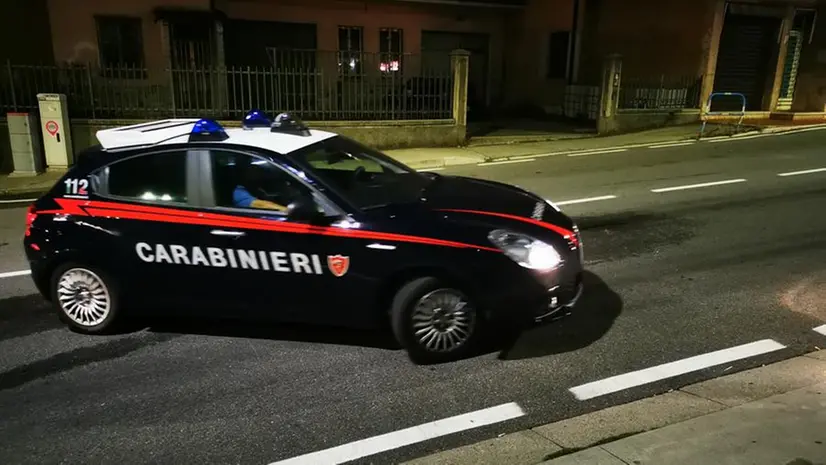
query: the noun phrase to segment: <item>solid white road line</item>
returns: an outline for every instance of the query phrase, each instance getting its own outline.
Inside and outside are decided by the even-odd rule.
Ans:
[[[506,164],[519,163],[535,161],[535,158],[526,158],[522,159],[515,159],[500,161],[489,162],[485,162],[477,164],[477,166],[486,166]]]
[[[814,331],[826,336],[826,324],[813,328]]]
[[[606,150],[586,152],[575,153],[571,153],[566,156],[570,157],[575,157],[591,155],[614,153],[624,152],[628,150],[627,148],[623,148],[619,149]]]
[[[446,169],[443,167],[435,167],[433,168],[425,168],[417,169],[417,171],[440,171]]]
[[[5,272],[0,273],[0,279],[27,275],[31,274],[31,270],[19,270],[21,271]]]
[[[568,390],[579,400],[586,400],[638,386],[722,364],[731,362],[779,350],[786,347],[770,338],[759,341],[687,358],[637,371],[627,373],[574,387]]]
[[[591,202],[614,199],[618,196],[610,195],[606,195],[604,196],[593,197],[587,198],[575,199],[563,201],[557,201],[559,202],[554,201],[553,203],[559,206]]]
[[[691,141],[690,142],[670,143],[671,144],[654,145],[648,146],[648,148],[653,149],[676,147],[690,145],[694,144],[696,142]]]
[[[30,203],[35,201],[38,199],[13,199],[9,200],[0,200],[0,204],[4,204],[23,203]]]
[[[826,168],[819,168],[815,169],[811,169],[807,170],[790,172],[780,173],[777,175],[782,177],[800,175],[811,174],[815,173],[826,172]]]
[[[509,403],[493,407],[435,421],[335,447],[272,463],[268,465],[339,464],[439,437],[524,416],[525,413],[517,403]]]
[[[668,192],[682,190],[699,188],[716,186],[737,183],[746,182],[746,179],[731,179],[728,180],[712,182],[696,184],[676,186],[664,188],[652,189],[651,188],[651,192],[658,193]]]

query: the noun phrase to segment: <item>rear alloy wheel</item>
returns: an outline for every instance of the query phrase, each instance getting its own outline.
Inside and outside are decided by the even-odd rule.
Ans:
[[[58,268],[53,275],[52,290],[53,301],[56,306],[62,321],[66,322],[72,329],[88,334],[102,333],[111,328],[118,309],[116,292],[107,275],[101,271],[88,266],[72,264],[68,264]]]
[[[392,313],[392,322],[394,333],[398,341],[408,352],[413,361],[419,363],[437,363],[457,360],[467,355],[478,339],[481,326],[481,317],[474,304],[462,291],[445,285],[435,278],[421,278],[410,282],[399,290],[393,302]]]

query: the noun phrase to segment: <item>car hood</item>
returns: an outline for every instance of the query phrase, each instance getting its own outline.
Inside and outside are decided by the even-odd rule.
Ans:
[[[511,216],[554,223],[569,227],[573,225],[566,216],[549,205],[547,201],[537,195],[516,186],[489,180],[485,180],[459,176],[439,176],[425,191],[422,200],[428,208],[435,211],[454,210],[461,210],[500,214],[499,218],[505,218]]]
[[[418,201],[389,204],[371,211],[371,216],[382,230],[392,230],[396,232],[470,243],[483,244],[488,242],[487,236],[492,228],[504,228],[523,232],[552,242],[569,240],[576,230],[573,220],[553,207],[544,199],[519,187],[494,181],[458,176],[437,176],[421,190]]]

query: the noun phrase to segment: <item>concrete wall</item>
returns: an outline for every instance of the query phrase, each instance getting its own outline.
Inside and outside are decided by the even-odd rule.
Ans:
[[[638,110],[620,109],[613,118],[604,119],[600,119],[599,123],[599,130],[600,134],[604,134],[630,132],[661,127],[694,123],[700,121],[700,110]]]
[[[4,64],[9,60],[17,64],[49,64],[53,63],[52,40],[49,25],[46,0],[2,0],[2,6],[3,10],[0,16],[0,63]],[[25,42],[25,46],[19,46],[22,37]]]
[[[427,120],[421,121],[370,122],[307,122],[311,127],[339,133],[370,146],[382,150],[413,147],[447,147],[465,145],[465,129],[454,124],[452,120]],[[145,122],[141,120],[73,120],[71,127],[73,146],[75,153],[98,143],[94,135],[98,130],[108,128]],[[10,143],[7,123],[5,119],[0,119],[0,173],[9,173],[13,169]],[[239,126],[239,122],[221,122],[227,127]]]
[[[708,40],[708,34],[713,16],[713,0],[586,0],[580,74],[582,83],[598,84],[604,57],[615,52],[623,56],[623,76],[647,79],[663,75],[674,78],[697,76],[703,73],[705,62],[703,46]]]
[[[352,0],[242,0],[217,3],[230,19],[307,23],[315,23],[317,30],[317,49],[325,51],[338,51],[338,26],[363,26],[365,52],[376,53],[380,51],[379,28],[399,28],[403,30],[403,49],[405,53],[418,54],[421,50],[422,31],[472,32],[489,34],[488,85],[491,101],[502,100],[502,90],[505,25],[507,16],[522,12],[488,8],[477,8],[411,3],[382,3]],[[150,82],[165,79],[166,60],[162,44],[162,25],[154,21],[152,10],[158,6],[191,8],[197,10],[206,10],[210,0],[120,0],[116,2],[108,0],[49,0],[55,58],[56,62],[98,63],[97,37],[94,19],[95,14],[116,14],[138,16],[143,19],[144,54]],[[572,0],[553,0],[568,2]]]
[[[506,57],[506,104],[511,105],[529,104],[544,107],[560,105],[563,99],[566,82],[564,79],[548,79],[546,75],[550,33],[558,31],[571,31],[573,27],[573,0],[528,0],[524,14],[511,18],[506,24],[507,34],[505,45],[509,52]]]

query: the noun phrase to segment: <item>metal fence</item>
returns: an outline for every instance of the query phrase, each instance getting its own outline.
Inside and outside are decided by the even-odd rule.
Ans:
[[[575,120],[582,121],[595,121],[598,119],[600,107],[601,89],[599,86],[587,85],[566,85],[563,98],[563,113],[565,117]]]
[[[38,93],[62,93],[67,95],[70,116],[80,118],[108,118],[137,119],[169,117],[205,117],[238,119],[254,107],[270,113],[289,111],[306,120],[321,121],[427,119],[446,119],[452,117],[453,81],[449,54],[382,54],[376,53],[267,50],[269,65],[249,66],[146,68],[104,68],[86,65],[26,66],[7,63],[0,74],[0,108],[3,112],[36,110]]]
[[[672,77],[663,75],[652,78],[640,78],[623,75],[621,82],[618,105],[619,109],[699,109],[702,80],[702,76]]]

